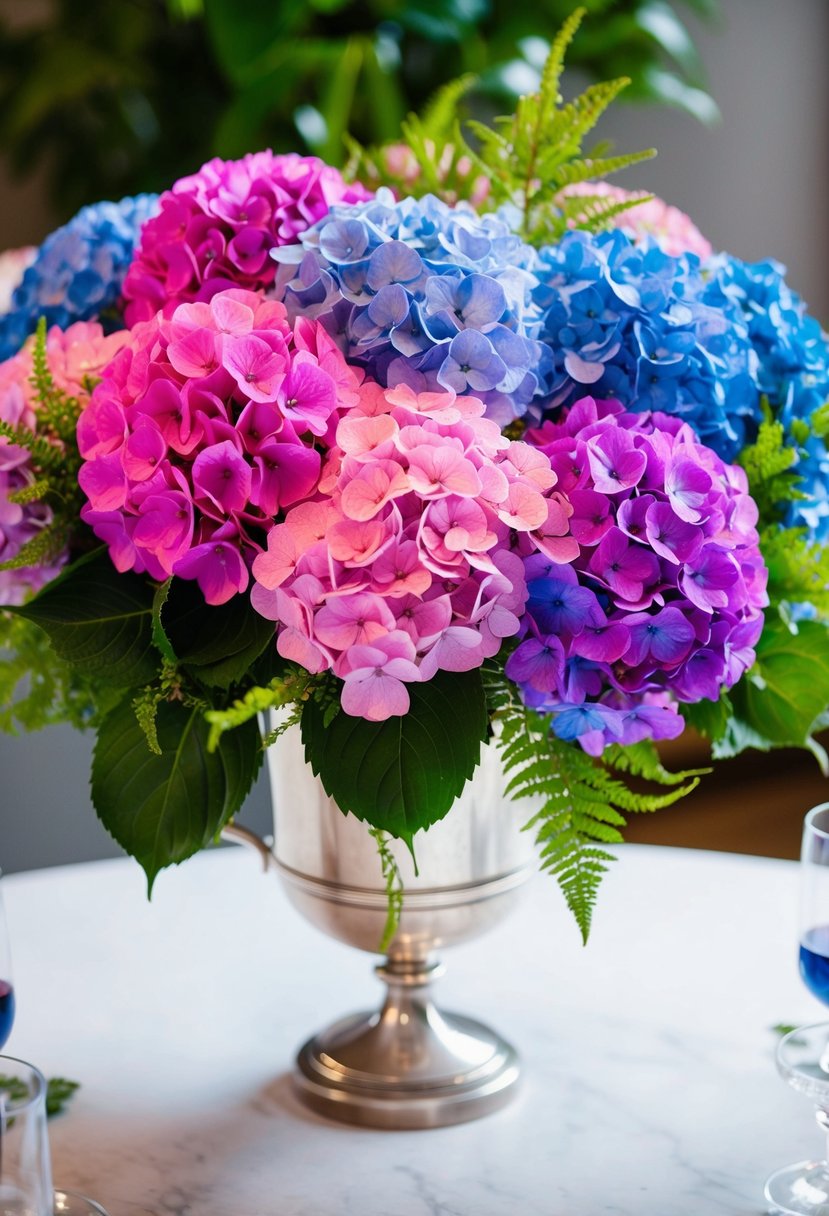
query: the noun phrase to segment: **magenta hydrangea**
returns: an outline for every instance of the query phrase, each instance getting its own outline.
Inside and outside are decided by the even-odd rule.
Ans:
[[[758,545],[757,508],[749,493],[744,470],[721,461],[682,420],[657,413],[632,416],[617,402],[583,398],[559,419],[527,434],[528,440],[547,456],[572,509],[570,532],[579,545],[578,557],[569,565],[553,564],[541,554],[525,558],[528,598],[522,640],[507,662],[506,674],[518,684],[527,703],[552,716],[557,736],[578,741],[590,753],[599,754],[608,743],[677,736],[684,726],[675,703],[717,699],[754,662],[754,646],[762,632],[767,574]]]
[[[179,305],[169,318],[160,314],[130,331],[128,343],[108,368],[78,422],[78,445],[84,461],[78,480],[88,499],[81,517],[107,545],[118,570],[133,569],[163,580],[172,575],[197,580],[208,604],[222,604],[248,587],[250,562],[261,549],[278,513],[315,492],[321,472],[321,456],[316,444],[335,428],[339,412],[357,403],[359,380],[321,326],[304,318],[289,326],[284,306],[257,293],[231,288],[204,302]]]
[[[295,242],[300,234],[326,215],[332,203],[362,201],[370,196],[360,184],[346,184],[338,170],[315,158],[293,154],[275,155],[269,149],[231,162],[214,157],[196,173],[181,179],[160,197],[159,214],[144,225],[139,246],[124,283],[125,317],[128,325],[148,319],[161,307],[170,311],[179,303],[209,300],[216,292],[235,286],[253,290],[266,288],[273,282],[276,267],[269,255],[271,248]]]
[[[341,701],[345,712],[377,721],[406,713],[410,704],[407,684],[432,678],[438,670],[469,671],[499,651],[504,639],[517,634],[527,598],[523,556],[541,551],[550,562],[565,562],[579,549],[568,535],[569,505],[554,487],[557,479],[546,456],[525,443],[506,440],[495,423],[484,418],[483,402],[449,392],[417,394],[406,386],[386,389],[365,381],[359,403],[340,419],[315,500],[294,506],[268,535],[267,552],[254,559],[252,604],[264,616],[277,622],[278,653],[315,673],[331,670],[344,681]]]
[[[88,379],[97,377],[128,338],[124,332],[105,336],[99,324],[79,321],[64,331],[55,326],[48,332],[46,350],[47,365],[55,387],[82,402],[88,397]],[[23,547],[53,521],[50,505],[40,500],[23,503],[11,501],[37,481],[28,450],[0,435],[0,563],[15,559]],[[44,430],[33,382],[33,338],[16,355],[0,364],[0,420],[14,428],[21,427],[56,444],[60,441]],[[0,604],[19,604],[55,577],[69,555],[62,551],[49,561],[0,571]]]

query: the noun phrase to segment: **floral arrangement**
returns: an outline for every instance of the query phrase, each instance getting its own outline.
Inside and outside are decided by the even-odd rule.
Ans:
[[[266,152],[208,164],[161,195],[86,208],[35,252],[6,263],[17,278],[0,324],[0,634],[4,655],[0,725],[14,730],[64,718],[97,731],[91,795],[104,826],[154,876],[212,841],[239,809],[263,758],[257,716],[273,707],[301,728],[308,760],[342,810],[367,821],[383,851],[387,834],[407,841],[449,812],[495,726],[512,796],[542,796],[535,819],[543,865],[557,876],[585,937],[601,876],[628,812],[667,806],[696,785],[699,773],[667,773],[653,744],[694,725],[722,758],[747,747],[806,746],[826,763],[815,737],[829,708],[829,455],[829,342],[773,261],[752,266],[713,250],[687,217],[655,199],[609,187],[603,177],[647,156],[583,156],[579,142],[625,82],[597,85],[565,106],[557,84],[577,13],[556,40],[538,92],[492,128],[453,120],[460,83],[404,125],[404,144],[354,152],[347,177],[316,159]],[[666,787],[645,794],[629,775]]]

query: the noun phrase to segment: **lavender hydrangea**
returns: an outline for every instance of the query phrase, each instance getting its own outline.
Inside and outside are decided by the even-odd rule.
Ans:
[[[347,357],[383,385],[405,384],[416,391],[467,391],[486,402],[488,415],[503,425],[524,412],[541,385],[550,353],[536,340],[541,318],[540,306],[534,302],[536,253],[513,232],[503,218],[495,215],[479,216],[465,203],[452,208],[434,196],[397,201],[389,190],[380,190],[374,200],[354,205],[334,204],[329,214],[301,237],[301,244],[271,251],[280,266],[276,288],[292,316],[317,317],[336,338]]]
[[[35,329],[40,317],[45,316],[48,326],[57,325],[64,329],[74,322],[87,319],[115,320],[107,315],[118,305],[124,279],[138,240],[141,226],[156,210],[157,196],[147,194],[112,202],[102,202],[82,208],[73,219],[47,237],[14,292],[10,311],[0,318],[0,360],[11,357]],[[110,329],[122,327],[119,323],[110,325]]]
[[[546,379],[547,409],[568,405],[588,392],[603,398],[615,397],[633,411],[662,410],[692,425],[705,444],[730,461],[755,433],[760,409],[756,381],[757,357],[753,349],[745,317],[737,302],[722,293],[715,302],[695,254],[668,255],[649,240],[635,246],[621,231],[593,235],[575,230],[555,245],[540,249],[533,300],[543,313],[541,337],[551,351],[551,365]]]
[[[806,497],[789,506],[787,524],[806,527],[810,537],[824,543],[829,537],[829,455],[823,438],[806,433],[812,414],[829,399],[829,340],[816,319],[807,313],[804,303],[785,281],[785,268],[773,260],[750,265],[724,253],[713,258],[705,267],[709,279],[704,298],[714,308],[731,311],[736,308],[744,320],[755,357],[754,380],[758,395],[766,397],[773,414],[783,425],[786,432],[802,445],[802,455],[796,470],[801,478],[799,488]]]
[[[658,413],[633,415],[616,402],[582,398],[560,418],[526,434],[548,457],[572,512],[568,524],[581,552],[570,564],[558,564],[539,554],[524,558],[529,595],[520,644],[507,661],[506,674],[520,686],[527,704],[553,716],[553,729],[561,739],[578,740],[586,751],[598,755],[608,743],[677,736],[684,727],[675,703],[718,699],[721,688],[729,689],[754,662],[754,647],[763,628],[767,573],[758,547],[757,512],[742,469],[726,464],[679,419]]]

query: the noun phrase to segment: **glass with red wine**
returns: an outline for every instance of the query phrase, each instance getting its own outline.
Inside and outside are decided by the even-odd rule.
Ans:
[[[8,936],[3,899],[3,890],[2,871],[0,871],[0,1050],[1,1052],[10,1035],[14,1020],[15,1010],[15,997],[11,971],[11,963]]]
[[[772,1212],[781,1216],[826,1216],[829,1211],[829,1025],[829,1021],[794,1029],[779,1042],[776,1058],[778,1071],[793,1088],[811,1099],[815,1106],[818,1125],[827,1136],[827,1158],[823,1160],[810,1159],[777,1171],[766,1181],[765,1196]],[[815,807],[805,816],[802,839],[800,873],[801,902],[800,906],[799,968],[804,984],[820,1002],[829,1008],[829,805],[828,801]]]

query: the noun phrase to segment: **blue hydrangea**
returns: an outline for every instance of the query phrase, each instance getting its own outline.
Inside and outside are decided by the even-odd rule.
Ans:
[[[141,226],[156,211],[157,195],[142,195],[117,202],[102,202],[85,207],[70,221],[47,237],[14,293],[10,311],[0,318],[0,360],[14,355],[44,315],[48,324],[65,328],[73,322],[96,318],[114,328],[121,327],[117,317],[106,315],[114,310],[120,297],[123,281],[137,242]]]
[[[406,383],[417,391],[448,389],[472,393],[487,403],[489,415],[504,424],[523,413],[543,382],[549,354],[537,339],[542,313],[534,300],[536,255],[498,215],[479,216],[465,204],[452,208],[433,196],[397,201],[388,190],[380,190],[374,200],[354,205],[339,204],[301,238],[301,244],[271,251],[281,268],[276,283],[292,319],[299,315],[318,318],[337,338],[346,356],[382,384]]]
[[[540,335],[552,354],[545,386],[547,409],[567,405],[587,394],[600,398],[615,397],[633,411],[657,410],[680,417],[694,427],[702,439],[726,460],[731,460],[755,433],[760,408],[756,386],[756,360],[745,319],[737,303],[725,297],[716,302],[706,298],[706,281],[695,254],[671,257],[651,243],[635,246],[617,230],[593,236],[577,230],[566,235],[557,245],[540,249],[533,300],[544,313]]]
[[[785,281],[785,268],[772,260],[750,265],[723,253],[712,260],[706,267],[709,277],[704,300],[717,309],[738,309],[745,323],[756,359],[754,377],[757,393],[767,398],[774,417],[781,421],[787,433],[798,437],[798,423],[809,425],[812,413],[829,399],[829,342],[818,321],[807,313],[803,302]],[[824,543],[829,537],[829,454],[823,440],[814,435],[806,440],[797,468],[804,500],[790,505],[787,523],[808,528],[809,536]]]

